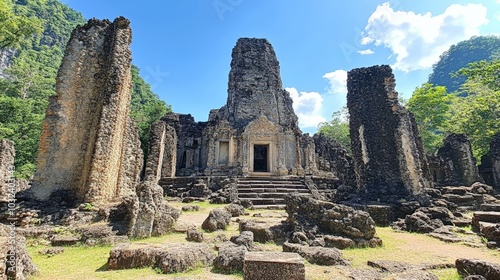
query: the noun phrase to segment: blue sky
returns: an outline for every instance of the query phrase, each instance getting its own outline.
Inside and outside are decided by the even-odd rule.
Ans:
[[[494,34],[500,30],[500,0],[467,1],[437,0],[398,0],[390,1],[356,0],[347,1],[317,0],[305,1],[285,0],[165,0],[133,1],[129,0],[63,0],[71,7],[80,12],[88,19],[93,17],[113,19],[118,16],[130,18],[133,31],[133,63],[141,67],[141,75],[152,85],[153,91],[169,104],[175,112],[192,114],[197,121],[206,121],[210,109],[220,108],[226,103],[228,75],[232,49],[240,37],[267,38],[273,46],[280,63],[283,85],[291,94],[302,131],[314,133],[319,122],[331,119],[331,114],[346,104],[345,73],[353,68],[384,64],[393,66],[398,92],[405,98],[409,98],[414,89],[426,81],[432,66],[438,59],[439,55],[453,44],[476,35]]]

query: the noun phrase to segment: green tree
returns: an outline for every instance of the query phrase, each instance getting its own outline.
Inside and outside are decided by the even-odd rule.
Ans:
[[[444,86],[434,86],[428,83],[425,83],[421,86],[416,88],[411,97],[406,104],[406,107],[412,112],[415,117],[424,146],[427,153],[433,154],[442,146],[445,135],[450,129],[450,124],[448,120],[450,119],[452,112],[452,107],[457,97],[452,94],[448,94]]]
[[[458,99],[454,106],[451,121],[454,125],[451,128],[452,132],[461,133],[467,135],[471,142],[474,156],[479,159],[489,151],[489,143],[495,134],[500,133],[500,82],[497,80],[500,75],[500,60],[496,60],[490,62],[482,61],[471,63],[465,68],[461,69],[458,73],[466,76],[467,80],[462,86],[462,91],[467,94],[465,97]]]
[[[159,99],[157,95],[152,92],[150,84],[143,80],[140,75],[140,69],[133,64],[131,70],[132,76],[133,88],[131,100],[131,116],[134,118],[139,129],[139,134],[141,142],[141,146],[146,156],[148,147],[150,127],[152,123],[158,120],[167,113],[171,111],[171,107],[166,105],[165,101]]]
[[[41,25],[41,21],[35,17],[29,17],[22,15],[16,15],[13,10],[13,3],[9,0],[2,0],[0,3],[0,49],[9,48],[15,48],[19,47],[20,43],[29,37],[42,31]]]
[[[475,36],[468,40],[463,41],[451,46],[448,51],[444,52],[440,57],[439,61],[433,66],[433,71],[429,77],[429,83],[436,85],[445,86],[450,93],[459,90],[461,85],[468,79],[464,76],[454,76],[452,74],[465,67],[472,62],[483,60],[492,60],[494,55],[500,48],[500,37],[496,36]]]
[[[348,115],[347,107],[344,107],[338,111],[334,112],[332,116],[332,120],[329,122],[324,122],[319,124],[318,132],[326,137],[335,141],[341,145],[347,150],[351,153],[351,147],[349,126]]]
[[[38,146],[41,129],[41,123],[44,118],[44,114],[38,114],[34,113],[36,104],[35,100],[0,95],[0,139],[6,138],[14,141],[16,150],[15,164],[17,175],[21,177],[29,177],[34,170],[36,159],[38,152]]]

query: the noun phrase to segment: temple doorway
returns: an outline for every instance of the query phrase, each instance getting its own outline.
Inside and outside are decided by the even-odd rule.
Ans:
[[[268,167],[268,155],[269,145],[254,145],[254,153],[253,165],[254,169],[253,172],[269,172]]]

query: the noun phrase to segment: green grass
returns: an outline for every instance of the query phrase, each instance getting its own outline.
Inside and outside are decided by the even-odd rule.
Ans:
[[[464,279],[460,276],[455,268],[449,268],[447,269],[431,270],[430,272],[434,274],[441,280],[460,280]]]

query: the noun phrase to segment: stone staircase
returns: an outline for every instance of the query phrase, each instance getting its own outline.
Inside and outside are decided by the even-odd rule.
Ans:
[[[306,196],[312,196],[310,191],[303,182],[303,178],[293,177],[286,178],[280,177],[242,177],[238,179],[237,187],[238,185],[238,198],[243,201],[243,200],[252,201],[254,209],[285,209],[285,196],[290,193],[297,193]]]

